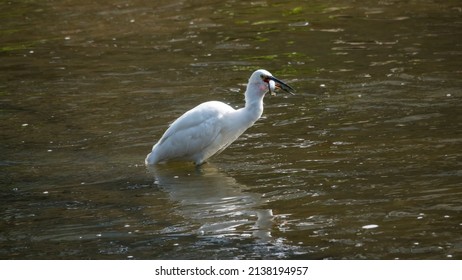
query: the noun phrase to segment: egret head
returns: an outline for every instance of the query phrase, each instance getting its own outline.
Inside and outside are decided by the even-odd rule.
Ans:
[[[284,91],[292,94],[295,90],[290,86],[276,78],[269,72],[266,70],[261,69],[256,71],[250,76],[249,82],[251,84],[256,84],[260,90],[264,92],[264,93],[268,91],[271,95],[272,94],[274,93],[276,89],[280,89],[284,90]]]

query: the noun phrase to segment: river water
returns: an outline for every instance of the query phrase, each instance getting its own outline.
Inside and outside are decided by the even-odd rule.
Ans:
[[[0,259],[462,259],[462,92],[462,5],[459,0],[382,1],[177,1],[101,1],[73,0],[23,1],[1,1],[0,74],[1,133],[0,162]],[[228,149],[199,168],[189,163],[146,168],[143,159],[171,122],[187,110],[206,100],[219,100],[240,108],[244,105],[243,94],[250,73],[263,67],[296,89],[296,95],[280,94],[266,97],[263,117]]]

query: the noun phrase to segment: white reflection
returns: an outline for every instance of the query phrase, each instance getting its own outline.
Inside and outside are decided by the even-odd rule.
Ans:
[[[216,166],[209,163],[196,168],[192,165],[178,164],[158,165],[147,168],[154,176],[156,184],[170,196],[171,200],[177,204],[174,210],[188,221],[195,229],[197,234],[207,236],[233,236],[246,237],[253,236],[264,242],[270,241],[273,222],[273,214],[271,209],[260,209],[262,202],[260,195],[247,191],[247,187],[239,183],[233,178],[220,172]]]

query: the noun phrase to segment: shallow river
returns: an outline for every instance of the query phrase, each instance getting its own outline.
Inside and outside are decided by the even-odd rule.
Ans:
[[[0,1],[1,32],[0,41],[0,138],[0,259],[405,259],[462,259],[462,4],[459,0],[303,1],[96,1],[17,1]],[[199,168],[189,163],[164,165],[147,170],[143,159],[171,121],[200,102],[217,99],[241,108],[244,104],[243,94],[250,73],[263,67],[296,89],[296,95],[266,96],[264,116],[224,152]]]

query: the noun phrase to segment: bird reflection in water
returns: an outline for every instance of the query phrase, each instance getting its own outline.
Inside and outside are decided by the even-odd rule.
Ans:
[[[185,219],[189,223],[188,227],[193,228],[194,233],[203,236],[228,237],[253,237],[262,242],[268,242],[272,240],[271,232],[273,225],[273,214],[271,209],[262,209],[262,200],[260,195],[248,191],[248,187],[239,183],[233,178],[224,174],[213,164],[208,164],[197,167],[183,163],[173,163],[164,165],[148,166],[148,171],[154,176],[156,185],[168,194],[170,198],[176,205],[174,211]]]

